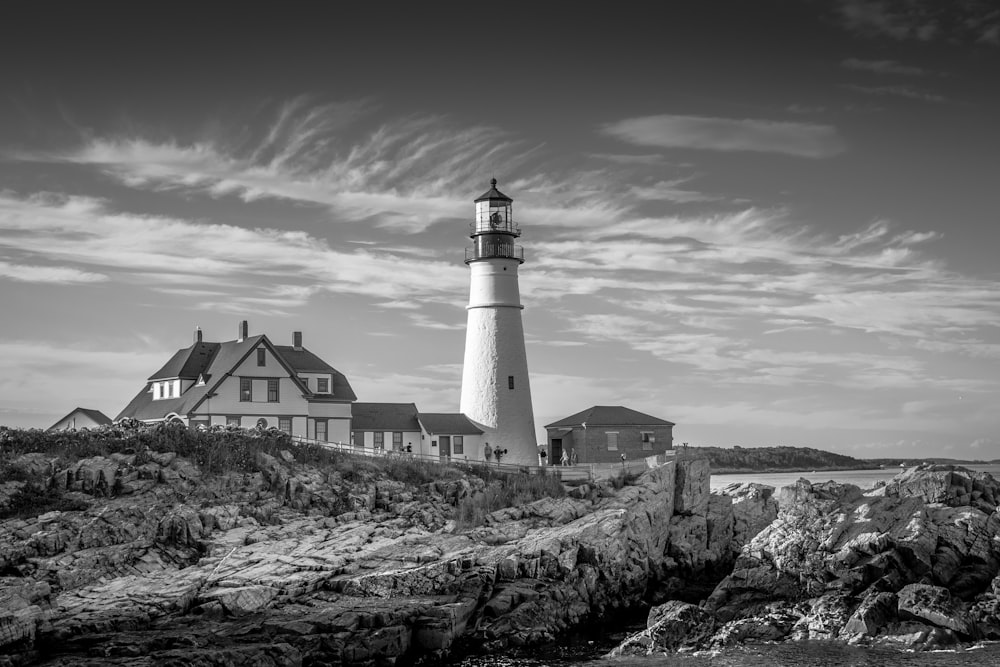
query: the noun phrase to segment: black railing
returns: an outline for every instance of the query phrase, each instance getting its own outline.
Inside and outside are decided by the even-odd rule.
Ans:
[[[510,221],[500,222],[495,224],[488,221],[477,221],[470,224],[470,236],[485,233],[508,233],[517,236],[521,236],[521,229],[517,223]]]
[[[467,247],[465,250],[465,259],[466,263],[480,259],[499,258],[509,258],[524,262],[524,251],[522,246],[507,244],[495,243],[488,243],[478,247]]]

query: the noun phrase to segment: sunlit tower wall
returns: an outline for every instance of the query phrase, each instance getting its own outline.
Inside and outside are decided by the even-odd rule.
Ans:
[[[466,249],[465,263],[470,266],[470,290],[460,411],[484,430],[484,439],[490,446],[508,450],[501,462],[529,465],[538,465],[537,448],[521,311],[517,269],[524,261],[523,247],[515,244],[521,232],[512,215],[512,199],[496,189],[496,179],[491,179],[491,189],[475,200],[476,218],[470,227],[472,246]]]

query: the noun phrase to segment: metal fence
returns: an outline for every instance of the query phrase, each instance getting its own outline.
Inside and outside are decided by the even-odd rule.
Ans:
[[[462,459],[394,450],[367,448],[346,443],[321,441],[292,435],[292,441],[301,444],[314,445],[351,455],[373,458],[414,460],[470,468],[474,467],[481,468],[486,467],[506,473],[559,475],[563,481],[591,481],[613,477],[623,473],[640,473],[645,470],[665,463],[674,459],[675,451],[669,451],[663,454],[619,463],[588,463],[566,466],[556,465],[536,466],[487,461]]]

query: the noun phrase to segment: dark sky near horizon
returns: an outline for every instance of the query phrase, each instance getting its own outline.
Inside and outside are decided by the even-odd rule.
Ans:
[[[0,423],[45,425],[78,404],[115,413],[197,324],[224,341],[242,316],[281,343],[284,329],[303,328],[318,353],[350,376],[363,400],[415,400],[422,409],[456,409],[467,284],[461,224],[492,175],[515,201],[529,260],[521,270],[535,406],[540,425],[595,404],[623,404],[678,422],[679,439],[699,444],[804,444],[864,455],[939,451],[999,457],[995,405],[1000,382],[1000,279],[995,195],[1000,149],[1000,11],[992,3],[865,0],[730,2],[665,3],[283,3],[264,8],[246,3],[19,2],[5,8],[7,32],[0,46],[0,308],[17,315],[0,323]],[[110,364],[107,381],[87,379]]]

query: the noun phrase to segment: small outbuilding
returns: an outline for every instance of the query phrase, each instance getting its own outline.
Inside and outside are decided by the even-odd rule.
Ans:
[[[99,410],[78,407],[47,429],[48,431],[67,430],[72,430],[86,428],[94,428],[111,425],[113,421]]]
[[[673,449],[673,422],[655,417],[621,406],[594,406],[588,409],[547,425],[548,459],[551,465],[558,465],[565,450],[570,460],[580,463],[614,463],[622,460],[622,455],[631,460],[662,454]]]

